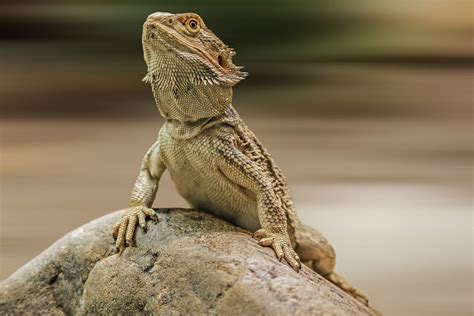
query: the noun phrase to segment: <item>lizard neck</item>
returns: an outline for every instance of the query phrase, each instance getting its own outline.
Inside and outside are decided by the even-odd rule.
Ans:
[[[165,123],[163,127],[173,139],[189,139],[194,137],[206,130],[217,125],[224,125],[236,126],[241,123],[240,117],[232,105],[229,105],[224,113],[213,117],[204,118],[194,121],[181,121],[173,119],[168,119]]]
[[[155,101],[160,111],[161,115],[167,119],[175,120],[181,122],[197,122],[201,120],[218,116],[224,114],[231,105],[233,92],[231,87],[214,84],[194,84],[190,82],[180,82],[178,78],[172,78],[168,80],[174,84],[167,85],[152,84],[152,89]]]

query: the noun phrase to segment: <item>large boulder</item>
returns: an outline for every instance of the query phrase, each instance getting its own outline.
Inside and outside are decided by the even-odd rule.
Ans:
[[[298,274],[284,263],[278,261],[271,249],[258,246],[249,233],[206,213],[182,209],[158,209],[159,223],[148,223],[148,233],[138,232],[136,239],[137,247],[127,248],[120,256],[115,253],[111,232],[112,226],[119,218],[122,212],[115,212],[93,221],[73,231],[55,243],[0,284],[0,314],[100,314],[229,315],[369,315],[374,313],[318,275],[305,267]]]

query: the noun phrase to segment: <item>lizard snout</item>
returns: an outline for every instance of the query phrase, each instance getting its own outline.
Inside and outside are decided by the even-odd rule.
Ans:
[[[172,21],[173,14],[165,12],[157,12],[150,14],[147,18],[147,19],[145,23],[152,22],[163,22],[167,19],[171,19]]]

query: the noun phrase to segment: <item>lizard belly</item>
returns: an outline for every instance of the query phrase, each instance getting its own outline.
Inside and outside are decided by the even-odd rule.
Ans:
[[[258,216],[256,199],[253,193],[236,184],[226,177],[220,170],[212,158],[212,152],[205,155],[196,155],[195,146],[201,146],[199,136],[194,139],[183,141],[171,141],[180,143],[173,146],[164,146],[168,148],[164,153],[164,161],[178,192],[188,203],[191,207],[211,213],[249,231],[255,231],[261,228]],[[172,159],[167,159],[171,153]]]

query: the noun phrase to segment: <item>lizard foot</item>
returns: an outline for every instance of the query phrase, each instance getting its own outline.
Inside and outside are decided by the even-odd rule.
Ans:
[[[135,234],[137,223],[146,233],[146,217],[150,217],[153,221],[159,221],[155,211],[153,209],[143,206],[134,206],[126,209],[125,210],[120,220],[114,225],[113,230],[113,236],[116,240],[116,248],[118,253],[121,254],[125,248],[133,243],[133,239]]]
[[[262,246],[272,247],[280,261],[284,258],[293,269],[298,272],[301,268],[301,263],[299,257],[292,247],[289,238],[286,234],[282,233],[270,233],[264,229],[260,229],[253,234],[253,237],[258,240],[258,244]]]

